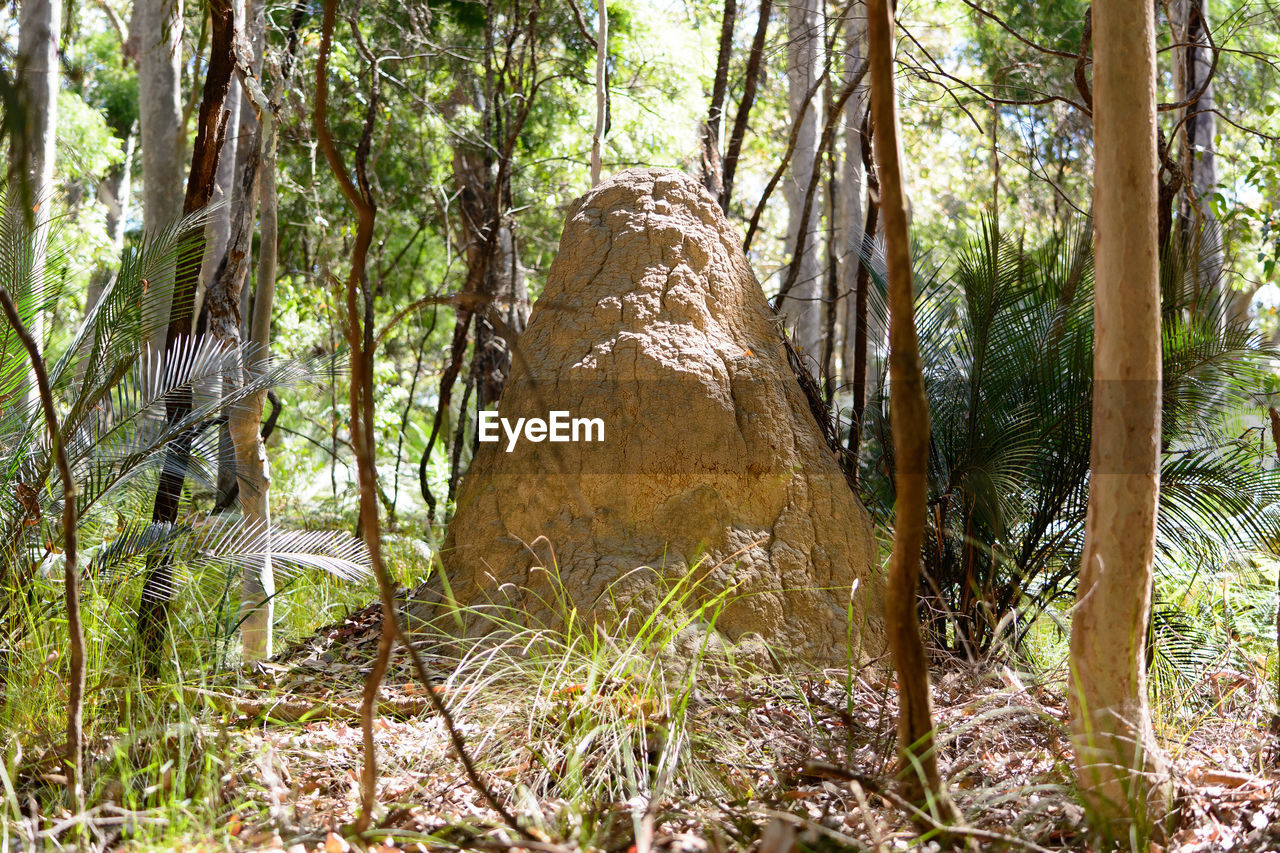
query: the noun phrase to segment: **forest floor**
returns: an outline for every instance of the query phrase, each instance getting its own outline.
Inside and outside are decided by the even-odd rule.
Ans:
[[[497,797],[508,804],[528,833],[522,839],[468,782],[440,720],[399,648],[383,687],[376,732],[381,778],[373,850],[497,849],[571,850],[787,853],[792,849],[889,851],[921,845],[937,849],[910,816],[888,783],[894,744],[895,690],[869,669],[798,676],[698,677],[678,727],[673,712],[617,683],[581,684],[539,676],[546,691],[527,682],[504,686],[501,668],[456,685],[444,661],[426,654],[441,683],[431,687],[452,706],[471,753]],[[255,669],[251,680],[197,691],[213,708],[222,708],[222,743],[232,729],[236,758],[224,779],[225,825],[190,843],[208,849],[276,849],[338,853],[352,848],[343,834],[358,812],[363,743],[355,709],[378,641],[378,610],[372,606],[320,631]],[[1003,665],[981,668],[960,664],[934,675],[941,768],[981,850],[1093,850],[1070,781],[1067,711],[1060,679],[1031,679]],[[1270,710],[1256,701],[1263,687],[1236,678],[1197,686],[1218,696],[1217,710],[1181,730],[1160,724],[1183,801],[1177,832],[1159,851],[1280,851],[1280,743],[1268,729]],[[661,791],[653,802],[619,782],[629,772],[642,781],[632,789]]]

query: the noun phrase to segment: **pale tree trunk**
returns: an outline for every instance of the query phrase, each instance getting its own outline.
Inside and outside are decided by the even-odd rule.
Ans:
[[[845,144],[839,202],[840,284],[839,323],[841,331],[841,381],[847,385],[853,383],[858,317],[856,295],[865,221],[864,200],[866,185],[863,157],[862,125],[867,108],[867,90],[865,84],[860,84],[845,106]],[[865,3],[855,3],[849,11],[850,19],[846,25],[845,85],[858,73],[865,57],[866,15]]]
[[[1218,183],[1215,148],[1216,124],[1214,86],[1211,78],[1212,52],[1208,47],[1207,32],[1209,25],[1208,0],[1176,0],[1174,5],[1175,27],[1183,43],[1194,45],[1175,52],[1181,59],[1176,75],[1177,99],[1183,100],[1204,88],[1198,100],[1186,108],[1182,128],[1182,164],[1187,184],[1178,204],[1184,239],[1194,234],[1194,226],[1204,234],[1202,241],[1196,246],[1197,274],[1203,273],[1202,285],[1215,287],[1224,262],[1222,241],[1212,203],[1212,195]]]
[[[606,0],[597,0],[598,5],[597,20],[597,43],[595,73],[596,103],[597,107],[595,129],[593,136],[591,155],[591,186],[595,186],[600,182],[602,167],[602,154],[606,128],[608,98],[606,64],[608,40],[608,17]]]
[[[240,83],[234,79],[227,97],[225,108],[230,117],[228,124],[228,133],[223,148],[210,205],[217,208],[210,215],[206,228],[206,243],[201,265],[200,289],[197,294],[196,315],[200,312],[205,295],[226,254],[230,238],[233,200],[235,196],[235,188],[240,174],[237,169],[238,134],[234,132],[236,118],[239,114],[241,99]],[[237,19],[240,13],[237,9]]]
[[[1091,468],[1084,548],[1071,634],[1071,726],[1077,779],[1092,823],[1111,837],[1128,839],[1131,827],[1156,829],[1168,811],[1169,776],[1153,734],[1147,699],[1145,643],[1150,608],[1160,464],[1161,386],[1161,329],[1157,222],[1156,83],[1154,11],[1150,0],[1100,0],[1093,5],[1094,111],[1095,346]]]
[[[139,117],[142,154],[142,198],[144,231],[150,234],[179,221],[183,214],[185,190],[185,166],[181,79],[181,56],[183,25],[183,0],[136,0],[132,26],[131,41],[138,57]],[[162,310],[150,341],[154,352],[164,352],[168,310]],[[174,287],[172,267],[161,282],[151,281],[150,286],[170,290]]]
[[[246,520],[264,531],[264,555],[259,566],[246,568],[242,590],[242,637],[245,658],[253,659],[273,655],[272,632],[275,584],[270,552],[270,518],[269,495],[271,479],[269,461],[260,427],[267,389],[263,387],[244,404],[229,412],[229,425],[234,445],[241,511]],[[261,200],[258,278],[249,337],[251,347],[246,363],[246,378],[252,379],[261,374],[268,362],[277,259],[276,134],[275,122],[267,99],[256,83],[250,82],[249,93],[259,112],[261,155],[259,190]],[[249,221],[252,222],[252,207],[248,207]]]
[[[59,83],[57,45],[61,35],[61,0],[25,0],[19,6],[19,46],[15,64],[17,73],[19,104],[23,112],[20,133],[15,135],[10,151],[10,186],[18,189],[12,203],[27,217],[33,231],[35,251],[32,259],[31,281],[42,288],[53,197],[53,175],[56,152],[57,98]],[[43,350],[44,327],[42,312],[35,312],[27,323],[29,334]],[[37,384],[31,380],[23,390],[33,408],[39,401]]]
[[[132,197],[132,164],[137,142],[137,123],[124,139],[124,159],[97,187],[97,197],[106,209],[105,226],[111,248],[110,255],[112,262],[95,271],[90,278],[87,291],[86,311],[94,307],[107,284],[111,281],[114,269],[121,256],[123,248],[125,227],[129,214]]]
[[[229,0],[210,0],[211,46],[199,112],[191,168],[182,204],[182,215],[191,215],[207,208],[215,182],[221,150],[227,132],[223,107],[235,68],[235,19]],[[171,554],[148,556],[138,616],[137,638],[145,652],[144,669],[151,678],[159,672],[173,586],[173,570]],[[176,438],[167,449],[153,507],[152,522],[162,524],[176,523],[191,452],[191,435]],[[180,269],[180,279],[172,284],[169,316],[163,350],[169,359],[192,333],[194,296],[199,280],[199,269],[193,265]],[[165,404],[165,422],[172,425],[191,413],[195,396],[187,384],[168,395]],[[204,230],[198,230],[192,236],[195,248],[203,254]]]
[[[244,32],[251,55],[247,58],[251,63],[250,67],[254,76],[261,81],[263,77],[266,29],[264,0],[247,0],[245,7]],[[242,94],[239,111],[237,136],[246,142],[237,149],[236,175],[242,176],[245,172],[249,146],[247,141],[253,139],[259,131],[258,111],[251,99]],[[242,296],[241,313],[243,318],[242,337],[249,337],[253,313],[252,304],[257,289],[245,286]],[[265,156],[265,152],[260,152],[254,156]],[[232,128],[236,119],[234,115]]]
[[[230,181],[226,198],[230,201],[226,211],[227,237],[212,271],[216,275],[223,256],[230,262],[229,243],[236,238],[234,223],[247,202],[248,196],[245,186],[246,170],[258,168],[261,155],[256,109],[237,78],[228,99],[227,110],[229,114],[227,147],[221,166],[226,167]],[[219,428],[216,507],[228,507],[238,491],[235,447],[228,423]],[[241,0],[236,0],[236,9],[238,24],[237,31],[247,38],[252,52],[250,70],[260,80],[262,62],[263,10],[261,0],[251,0],[247,5]],[[237,289],[239,294],[240,340],[247,338],[250,324],[251,288],[246,286],[248,263],[246,258],[245,275]],[[252,234],[257,195],[249,202],[247,227]],[[220,168],[220,182],[223,176]]]
[[[806,96],[820,77],[823,58],[822,23],[822,5],[820,0],[794,0],[788,7],[788,94],[790,120],[799,127],[789,173],[783,184],[788,207],[787,256],[798,268],[795,285],[779,305],[779,312],[801,355],[817,360],[821,354],[822,298],[821,241],[818,237],[818,220],[812,218],[803,254],[795,258],[795,249],[800,243],[801,221],[804,217],[805,198],[816,167],[822,98],[815,95],[806,106]]]
[[[233,377],[233,382],[257,380],[268,363],[277,259],[276,126],[271,105],[251,67],[261,62],[259,50],[256,60],[240,53],[238,59],[245,83],[245,102],[255,111],[254,131],[241,147],[240,166],[243,170],[225,271],[210,294],[217,295],[217,311],[211,302],[210,329],[228,346],[239,346],[246,338],[249,343],[242,377]],[[243,656],[247,661],[267,658],[273,655],[274,573],[271,557],[270,466],[260,427],[268,389],[262,388],[241,404],[228,410],[228,434],[232,445],[240,511],[247,525],[261,533],[262,558],[255,564],[245,567],[240,607]],[[255,214],[260,202],[260,234],[256,292],[253,302],[253,316],[244,322],[239,313],[247,280]],[[248,332],[242,336],[242,327],[247,325]]]
[[[868,0],[868,43],[875,150],[885,231],[890,315],[891,424],[895,455],[896,506],[893,541],[885,599],[886,633],[899,684],[898,742],[900,763],[897,776],[906,798],[916,803],[928,802],[941,823],[954,823],[959,815],[943,787],[937,766],[928,661],[919,630],[917,601],[928,492],[927,474],[930,428],[928,401],[925,394],[914,317],[914,292],[909,242],[906,195],[903,188],[893,63],[893,14],[886,0]]]
[[[196,317],[200,316],[214,281],[227,257],[232,228],[233,208],[238,200],[236,187],[240,182],[238,155],[239,141],[234,130],[241,100],[240,82],[233,80],[226,100],[226,110],[229,115],[227,136],[220,161],[211,205],[219,205],[206,226],[206,245],[201,267],[201,276],[197,300]],[[219,429],[219,438],[216,485],[216,503],[221,506],[227,502],[231,488],[235,481],[234,458],[228,429],[224,427]],[[221,395],[224,379],[213,378],[204,382],[198,393],[199,397],[209,402],[216,401]],[[241,5],[237,3],[237,20],[241,15]]]

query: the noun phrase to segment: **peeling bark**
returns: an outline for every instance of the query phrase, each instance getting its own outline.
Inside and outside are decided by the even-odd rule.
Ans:
[[[234,53],[235,22],[230,0],[211,0],[212,34],[210,60],[203,92],[192,164],[183,205],[183,214],[191,214],[206,208],[212,194],[226,130],[226,119],[223,108],[235,65]],[[173,583],[173,569],[169,556],[149,558],[138,615],[138,636],[145,654],[145,668],[151,676],[158,672]],[[191,435],[175,441],[167,452],[157,488],[152,517],[152,522],[172,524],[176,521],[190,455]],[[164,350],[166,356],[191,335],[195,292],[200,272],[198,263],[189,263],[179,267],[175,276]],[[193,405],[193,389],[186,383],[166,397],[166,421],[173,423],[189,414]],[[200,232],[196,237],[202,255],[204,234]]]

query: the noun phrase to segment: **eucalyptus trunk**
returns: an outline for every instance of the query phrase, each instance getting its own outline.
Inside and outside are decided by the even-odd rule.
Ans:
[[[185,132],[182,105],[181,74],[183,24],[183,0],[135,0],[131,39],[138,60],[139,116],[142,168],[142,199],[144,232],[152,234],[180,220],[184,210],[185,186]],[[153,330],[149,345],[155,353],[164,353],[168,312],[162,309]],[[151,286],[172,290],[174,270],[171,265],[163,281],[151,281]]]
[[[1158,828],[1169,807],[1170,780],[1153,733],[1147,698],[1145,647],[1151,599],[1159,485],[1161,416],[1161,308],[1157,222],[1157,151],[1155,30],[1153,5],[1145,0],[1099,0],[1093,5],[1095,314],[1092,450],[1084,548],[1071,634],[1071,726],[1076,774],[1091,822],[1112,838],[1128,838],[1131,829]]]
[[[788,34],[787,55],[788,101],[790,120],[798,129],[789,172],[784,182],[784,192],[788,208],[788,227],[786,239],[786,253],[790,263],[798,267],[795,284],[778,307],[797,349],[806,358],[818,359],[820,355],[823,308],[822,296],[823,280],[821,265],[822,247],[817,232],[819,224],[816,218],[810,220],[810,227],[815,233],[807,235],[802,253],[797,257],[796,250],[801,244],[800,230],[805,211],[805,199],[817,165],[822,98],[816,94],[812,98],[807,97],[821,76],[824,48],[822,33],[823,4],[819,0],[794,0],[788,7]]]
[[[845,386],[855,383],[856,343],[859,335],[868,337],[868,329],[859,314],[856,297],[864,242],[866,183],[863,133],[868,104],[868,92],[864,83],[857,86],[845,107],[845,133],[839,205],[840,277],[839,325],[840,329],[841,377]],[[847,85],[853,80],[865,60],[866,18],[865,1],[851,6],[845,32],[846,43],[844,76]],[[879,338],[883,337],[884,328],[879,328]]]
[[[1181,61],[1176,75],[1178,100],[1184,100],[1200,93],[1196,101],[1184,109],[1182,131],[1182,166],[1185,173],[1186,186],[1179,203],[1179,213],[1185,239],[1200,230],[1204,237],[1193,245],[1200,263],[1192,268],[1208,289],[1215,286],[1224,262],[1223,245],[1212,198],[1218,183],[1215,136],[1217,132],[1216,123],[1212,52],[1208,45],[1209,23],[1208,0],[1176,0],[1173,10],[1176,28],[1185,47],[1178,51]]]
[[[111,248],[109,256],[111,260],[93,272],[89,280],[87,292],[86,312],[96,304],[107,284],[112,280],[113,271],[121,256],[124,244],[125,225],[129,218],[133,192],[132,163],[137,143],[137,123],[124,138],[124,155],[121,163],[113,168],[99,185],[97,191],[98,200],[106,209],[105,222],[106,232]]]
[[[18,194],[16,209],[29,217],[35,250],[31,260],[30,280],[39,288],[43,283],[53,196],[53,179],[56,150],[57,115],[57,95],[59,84],[57,45],[60,39],[62,6],[60,0],[25,0],[19,7],[19,40],[16,64],[19,106],[23,114],[10,149],[10,186],[16,186]],[[39,346],[43,347],[43,313],[37,310],[28,318],[28,331]],[[22,391],[31,405],[37,404],[39,399],[35,382],[30,380]]]

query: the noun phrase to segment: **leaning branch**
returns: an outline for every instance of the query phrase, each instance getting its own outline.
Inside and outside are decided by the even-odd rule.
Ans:
[[[365,180],[357,190],[334,143],[327,121],[328,84],[327,75],[338,0],[326,0],[316,70],[316,92],[313,119],[314,129],[328,163],[349,201],[358,211],[359,223],[346,290],[346,332],[354,363],[351,381],[351,433],[356,453],[361,503],[366,519],[365,536],[379,590],[383,620],[378,656],[366,684],[361,709],[365,749],[365,768],[362,780],[362,808],[355,827],[362,832],[368,829],[376,802],[377,765],[372,740],[372,726],[379,688],[393,644],[398,641],[406,647],[414,669],[435,711],[439,714],[470,783],[513,830],[527,839],[528,835],[494,793],[472,762],[464,739],[443,699],[435,693],[418,650],[408,639],[399,619],[395,598],[395,588],[382,560],[372,440],[372,422],[364,415],[372,408],[371,353],[366,352],[371,318],[366,314],[364,331],[357,311],[358,297],[372,236],[376,207]],[[368,111],[364,135],[368,137],[375,110]]]
[[[65,765],[68,789],[78,813],[84,810],[82,743],[83,698],[85,689],[85,641],[80,609],[80,580],[77,562],[77,491],[60,431],[47,370],[36,341],[21,319],[13,300],[7,289],[0,287],[0,303],[12,328],[27,350],[36,379],[38,392],[64,492],[62,522],[64,534],[64,591],[68,622],[70,680],[67,713]]]

